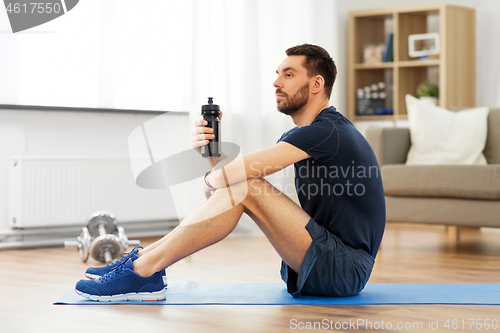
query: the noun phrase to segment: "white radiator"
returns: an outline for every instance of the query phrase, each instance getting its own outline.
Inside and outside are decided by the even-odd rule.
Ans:
[[[106,210],[112,212],[119,222],[129,222],[177,219],[176,213],[171,196],[168,190],[157,190],[143,189],[136,186],[128,158],[92,158],[20,157],[11,159],[9,179],[9,223],[12,228],[19,228],[42,227],[72,225],[83,225],[87,217],[92,213],[99,210]]]

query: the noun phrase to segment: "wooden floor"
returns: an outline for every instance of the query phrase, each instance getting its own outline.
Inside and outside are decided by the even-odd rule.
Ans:
[[[175,332],[268,332],[313,331],[296,329],[294,324],[326,320],[340,323],[359,320],[369,321],[380,328],[376,332],[383,332],[382,325],[401,323],[409,328],[401,331],[408,332],[428,331],[429,321],[435,323],[438,319],[439,329],[431,331],[456,332],[486,331],[483,329],[448,329],[444,327],[446,320],[488,319],[500,321],[500,306],[434,305],[316,306],[230,306],[216,305],[182,306],[121,305],[77,306],[52,305],[52,303],[73,289],[76,282],[81,279],[88,265],[97,265],[91,258],[87,264],[82,263],[74,250],[59,248],[0,251],[0,332]],[[370,282],[422,282],[435,283],[500,282],[500,233],[471,230],[462,233],[460,242],[452,240],[444,227],[390,224],[387,228]],[[197,282],[270,283],[280,282],[279,273],[280,260],[264,237],[227,239],[168,268],[169,283],[188,279]],[[154,239],[143,239],[143,244],[149,244]],[[359,326],[358,330],[366,330],[367,326]]]

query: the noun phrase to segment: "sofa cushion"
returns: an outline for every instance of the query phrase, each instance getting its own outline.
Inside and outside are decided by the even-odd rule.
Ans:
[[[488,131],[485,149],[484,150],[484,154],[489,164],[500,164],[500,109],[491,109],[488,118]]]
[[[369,126],[365,134],[367,140],[373,149],[378,161],[379,165],[405,163],[410,145],[410,135],[409,128],[379,127],[381,126]]]
[[[385,194],[393,196],[441,197],[457,198],[500,200],[500,165],[487,165],[483,166],[471,165],[448,165],[426,166],[414,166],[393,164],[395,165],[385,165],[381,167],[381,171]]]
[[[489,227],[500,228],[500,223],[498,217],[500,214],[500,205],[498,201],[488,200],[475,200],[455,198],[404,197],[398,196],[386,196],[387,218],[387,222],[400,222],[419,223],[440,224],[460,226],[481,227]]]
[[[406,165],[486,165],[487,161],[483,153],[487,136],[489,107],[481,107],[455,112],[436,106],[424,103],[411,95],[405,95],[411,139],[411,146],[407,158]]]

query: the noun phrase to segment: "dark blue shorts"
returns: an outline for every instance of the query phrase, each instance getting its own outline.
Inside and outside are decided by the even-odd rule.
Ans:
[[[309,295],[332,296],[352,296],[358,294],[365,286],[370,276],[374,263],[374,258],[364,250],[352,248],[346,245],[337,237],[328,231],[311,218],[305,228],[307,229],[312,238],[312,242],[306,253],[303,263],[298,274],[282,261],[281,276],[283,280],[287,285],[287,290],[292,296]]]

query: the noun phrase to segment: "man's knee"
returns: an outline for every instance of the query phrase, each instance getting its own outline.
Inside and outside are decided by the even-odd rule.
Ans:
[[[242,203],[246,200],[251,200],[261,196],[278,195],[282,193],[268,182],[268,181],[261,177],[254,177],[242,182],[230,185],[229,187],[217,190],[217,192],[221,191],[231,196],[232,200],[235,205]]]
[[[249,193],[249,189],[250,185],[248,180],[246,180],[241,182],[233,184],[227,187],[218,189],[216,192],[220,198],[225,197],[232,201],[233,205],[237,205],[241,203],[245,200]]]
[[[278,196],[282,194],[280,190],[275,187],[265,179],[261,177],[252,178],[247,180],[246,184],[240,184],[242,188],[241,189],[245,191],[247,200],[254,198],[265,196],[266,197],[273,196]]]
[[[229,188],[232,194],[235,201],[239,203],[248,198],[252,196],[261,194],[264,183],[265,184],[266,180],[260,177],[251,178],[236,184],[232,184]]]

